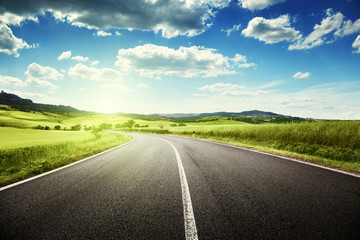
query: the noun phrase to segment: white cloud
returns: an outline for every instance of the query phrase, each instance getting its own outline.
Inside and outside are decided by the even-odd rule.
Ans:
[[[233,27],[229,29],[223,30],[225,29],[221,29],[221,31],[226,32],[226,35],[229,36],[230,36],[232,32],[237,31],[239,31],[241,27],[241,24],[237,24],[239,25],[233,25]]]
[[[4,76],[0,75],[0,86],[4,86],[17,87],[24,87],[25,85],[25,84],[21,79],[9,76]]]
[[[238,66],[236,67],[243,68],[256,67],[256,64],[254,63],[248,63],[247,60],[246,56],[240,55],[241,54],[236,54],[234,58],[231,59],[231,61],[232,61]]]
[[[239,5],[241,4],[242,7],[245,8],[252,10],[260,10],[265,8],[271,5],[286,1],[287,0],[240,0]]]
[[[79,56],[75,56],[70,59],[75,60],[81,62],[85,62],[89,61],[89,58],[87,57]]]
[[[320,25],[316,24],[313,31],[305,38],[298,39],[294,44],[290,45],[288,49],[291,50],[305,50],[313,48],[317,46],[323,45],[326,41],[327,40],[326,35],[338,29],[342,26],[344,15],[339,12],[338,13],[334,13],[332,9],[328,9],[326,12],[327,17],[326,18],[322,20]]]
[[[68,75],[73,78],[76,79],[88,79],[94,81],[101,81],[99,82],[108,81],[122,81],[123,79],[123,74],[120,72],[110,68],[101,68],[89,67],[85,64],[79,63],[72,67],[68,70]]]
[[[46,0],[39,1],[35,0],[3,0],[1,4],[0,14],[3,12],[9,12],[16,15],[23,16],[27,15],[34,16],[41,14],[45,11],[51,11],[56,19],[68,22],[74,26],[85,27],[91,29],[106,30],[111,28],[126,29],[135,29],[139,30],[161,32],[162,36],[168,38],[175,37],[179,35],[194,36],[201,33],[207,29],[218,9],[228,6],[231,0],[185,0],[181,1],[175,0],[163,0],[159,1],[149,0],[121,0],[123,1],[103,0],[100,5],[97,1],[77,0],[79,1],[65,0],[60,1]]]
[[[31,63],[33,64],[30,64],[25,72],[25,74],[27,77],[25,84],[28,85],[44,87],[52,89],[57,89],[57,86],[48,81],[49,80],[58,80],[63,78],[63,74],[59,73],[56,69],[49,67],[46,66],[44,67],[36,63]]]
[[[267,19],[260,17],[256,17],[251,20],[248,24],[247,28],[242,31],[242,34],[247,37],[252,37],[259,40],[269,44],[277,43],[283,41],[287,41],[291,42],[295,40],[300,38],[301,36],[300,32],[290,27],[290,20],[288,15],[283,15],[279,17],[274,19]]]
[[[257,96],[266,94],[268,93],[262,90],[247,90],[246,87],[241,85],[228,83],[215,83],[217,84],[208,85],[198,88],[201,91],[207,91],[212,93],[216,93],[227,96],[232,97],[244,97]]]
[[[13,32],[12,31],[8,26],[4,24],[0,24],[0,52],[2,52],[6,53],[10,55],[14,55],[15,57],[19,57],[19,55],[18,50],[25,49],[33,48],[36,46],[34,45],[29,45],[23,40],[14,36]]]
[[[90,61],[90,65],[94,66],[99,64],[99,61],[97,60],[95,61]]]
[[[353,48],[357,48],[358,49],[352,52],[356,53],[360,53],[360,36],[359,34],[353,43],[352,46]]]
[[[57,59],[60,60],[67,59],[71,57],[71,51],[67,51],[63,52],[59,55]]]
[[[0,24],[11,25],[15,25],[20,26],[22,22],[26,21],[27,20],[31,21],[38,22],[38,20],[37,16],[33,16],[26,14],[23,16],[18,15],[10,12],[4,12],[1,14],[0,12]]]
[[[37,22],[38,20],[36,16],[34,17],[24,13],[24,17],[10,12],[3,12],[2,13],[0,9],[0,51],[16,57],[20,57],[19,56],[18,50],[24,49],[35,48],[36,46],[35,44],[29,45],[22,39],[16,37],[9,26],[11,25],[20,26],[23,21],[28,20]]]
[[[353,24],[351,20],[344,21],[342,25],[334,34],[334,36],[342,37],[345,36],[350,35],[354,33],[360,32],[360,19],[357,19]]]
[[[26,79],[25,84],[28,86],[32,85],[33,86],[38,86],[52,89],[56,89],[59,87],[55,85],[50,82],[45,80],[41,80],[36,78],[27,78],[27,81]]]
[[[57,80],[62,79],[63,75],[64,74],[59,73],[56,69],[49,67],[46,66],[44,67],[36,63],[31,63],[33,64],[30,64],[25,72],[25,75],[27,75],[27,78],[33,79],[46,80]]]
[[[117,31],[114,33],[118,36],[121,36],[121,33]]]
[[[100,30],[101,31],[97,31],[95,35],[95,33],[92,35],[96,36],[103,37],[109,36],[112,36],[112,33],[107,32]]]
[[[108,84],[102,84],[101,87],[102,88],[111,90],[116,91],[129,92],[133,92],[130,89],[123,85],[116,83],[110,83]]]
[[[242,89],[246,88],[244,86],[235,84],[227,83],[215,83],[217,84],[207,85],[206,85],[202,87],[198,88],[199,90],[204,91],[208,91],[213,93],[214,92],[223,92],[235,90]]]
[[[301,73],[303,72],[298,72],[292,76],[294,77],[292,78],[299,79],[305,79],[309,77],[310,75],[310,73],[309,72]]]
[[[136,86],[139,88],[148,88],[149,86],[144,83],[140,83]]]
[[[235,72],[230,70],[229,58],[220,54],[215,51],[217,50],[194,46],[190,47],[181,47],[176,50],[172,48],[150,44],[139,46],[128,49],[120,49],[118,52],[117,60],[115,64],[120,67],[124,71],[135,71],[140,73],[141,75],[149,77],[158,77],[161,75],[168,75],[188,78],[199,77],[214,77],[226,74],[234,74]]]

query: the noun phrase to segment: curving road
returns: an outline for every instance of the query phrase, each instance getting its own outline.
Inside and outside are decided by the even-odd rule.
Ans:
[[[234,147],[179,137],[133,134],[136,138],[131,143],[61,170],[19,185],[0,190],[0,239],[198,239],[259,239],[360,239],[360,178],[276,157],[240,149]],[[184,176],[181,176],[180,166],[183,166]]]

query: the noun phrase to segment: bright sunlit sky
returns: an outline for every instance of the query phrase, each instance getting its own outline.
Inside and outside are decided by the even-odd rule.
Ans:
[[[237,112],[254,109],[301,117],[337,119],[360,119],[360,2],[356,0],[216,0],[124,0],[80,1],[66,0],[0,0],[0,89],[40,103],[68,105],[84,110],[103,112],[152,113],[194,113],[226,111]]]

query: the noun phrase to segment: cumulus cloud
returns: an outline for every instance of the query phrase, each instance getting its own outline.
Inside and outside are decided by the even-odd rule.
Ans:
[[[122,81],[123,79],[123,74],[120,72],[110,68],[100,68],[90,67],[84,64],[80,63],[72,67],[68,70],[68,75],[73,78],[76,79],[88,79],[94,81],[101,81],[99,82],[108,81]]]
[[[232,32],[237,31],[239,31],[241,27],[241,24],[237,24],[239,25],[233,25],[233,27],[229,29],[221,29],[221,31],[226,32],[226,35],[229,36],[230,36]]]
[[[16,37],[9,26],[11,25],[20,26],[20,24],[26,20],[29,20],[37,22],[38,21],[37,17],[31,16],[24,14],[24,16],[17,15],[10,12],[2,12],[0,9],[0,51],[16,57],[20,57],[19,56],[18,50],[33,48],[37,45],[31,45],[27,44],[24,40]]]
[[[89,58],[87,57],[79,56],[75,56],[70,59],[75,60],[81,62],[85,62],[89,61]]]
[[[95,33],[92,35],[96,36],[103,37],[109,36],[112,36],[112,33],[107,32],[100,30],[101,31],[97,31],[95,35]]]
[[[239,5],[241,4],[242,7],[245,8],[252,10],[260,10],[265,8],[271,5],[286,1],[287,0],[240,0]]]
[[[14,77],[8,76],[4,76],[0,75],[0,85],[2,86],[19,87],[24,87],[25,85],[25,84],[21,79]]]
[[[19,57],[19,55],[18,50],[25,49],[27,49],[35,47],[35,45],[29,45],[23,40],[14,36],[13,32],[12,31],[8,26],[4,24],[0,24],[0,52],[2,52],[6,53],[10,55],[14,55],[15,57]]]
[[[163,0],[159,1],[151,0],[141,0],[137,1],[131,0],[114,1],[112,0],[94,1],[80,0],[76,1],[68,0],[59,1],[47,0],[37,1],[39,0],[3,0],[1,4],[0,14],[6,12],[21,16],[28,15],[35,16],[46,11],[52,12],[55,18],[62,21],[66,21],[75,26],[84,27],[91,29],[100,29],[104,30],[112,28],[125,29],[135,29],[149,31],[161,32],[163,37],[169,38],[181,35],[194,36],[206,30],[209,23],[210,24],[218,9],[228,6],[231,0],[186,0],[182,1],[174,0]]]
[[[43,87],[51,89],[56,89],[59,87],[46,80],[42,80],[35,78],[27,78],[27,81],[26,79],[25,84],[28,86],[33,85],[31,86],[36,86]]]
[[[283,15],[279,17],[274,19],[267,19],[260,17],[256,17],[251,20],[248,24],[247,28],[242,31],[242,34],[247,37],[252,37],[259,40],[269,44],[277,43],[283,41],[287,41],[291,42],[295,40],[300,38],[301,36],[300,32],[290,27],[290,20],[288,15]]]
[[[63,74],[59,73],[56,69],[49,67],[46,66],[44,67],[36,63],[31,63],[33,64],[30,64],[24,74],[28,77],[27,78],[25,82],[26,85],[30,85],[44,87],[52,89],[57,89],[57,86],[51,83],[49,80],[58,80],[63,78]]]
[[[320,25],[316,24],[313,29],[315,29],[305,38],[297,39],[299,40],[295,43],[289,46],[289,50],[304,50],[313,48],[317,46],[323,45],[326,41],[327,40],[326,35],[341,27],[343,22],[344,16],[340,12],[336,13],[333,12],[332,9],[328,9],[326,12],[327,17],[326,18],[322,20]]]
[[[292,78],[299,79],[305,79],[309,77],[310,75],[310,73],[309,72],[301,73],[303,72],[298,72],[292,76],[294,77]]]
[[[120,49],[118,52],[117,60],[115,64],[124,71],[135,71],[140,73],[141,75],[149,77],[158,77],[162,75],[169,75],[187,78],[200,77],[214,77],[226,74],[234,74],[236,71],[230,70],[231,66],[229,58],[221,54],[216,52],[216,50],[197,46],[187,47],[181,47],[177,50],[172,48],[150,44],[134,47],[136,48]]]
[[[63,52],[59,55],[57,59],[60,60],[67,59],[71,57],[71,51],[67,51]]]
[[[44,67],[36,63],[31,63],[33,64],[30,64],[25,72],[25,75],[27,75],[27,78],[43,80],[58,80],[62,78],[63,76],[63,74],[59,73],[56,69],[49,67],[46,66]]]
[[[359,34],[353,43],[352,46],[353,48],[357,48],[358,49],[352,52],[356,53],[360,53],[360,36]]]
[[[240,55],[241,54],[236,54],[234,58],[230,59],[238,66],[236,67],[243,68],[256,67],[256,64],[254,63],[248,63],[246,56]]]
[[[359,19],[354,22],[354,23],[350,20],[344,21],[341,27],[337,29],[337,30],[334,34],[334,36],[342,37],[356,33],[360,32],[360,19]]]

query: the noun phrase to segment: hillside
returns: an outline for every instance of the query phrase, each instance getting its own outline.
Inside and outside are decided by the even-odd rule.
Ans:
[[[194,122],[203,122],[221,120],[232,120],[250,123],[264,123],[269,122],[274,123],[295,122],[306,121],[306,119],[297,117],[287,116],[271,112],[260,111],[258,110],[252,110],[254,111],[232,112],[226,112],[204,113],[193,113],[185,114],[181,113],[169,114],[160,114],[155,116],[167,117],[175,121]]]
[[[1,108],[6,109],[10,107],[13,109],[22,111],[27,112],[34,111],[41,112],[45,112],[61,114],[76,113],[87,113],[84,111],[82,111],[75,108],[69,106],[57,105],[46,104],[34,103],[32,100],[28,99],[24,99],[14,94],[7,93],[3,91],[1,91],[0,96],[0,105],[6,105]]]

